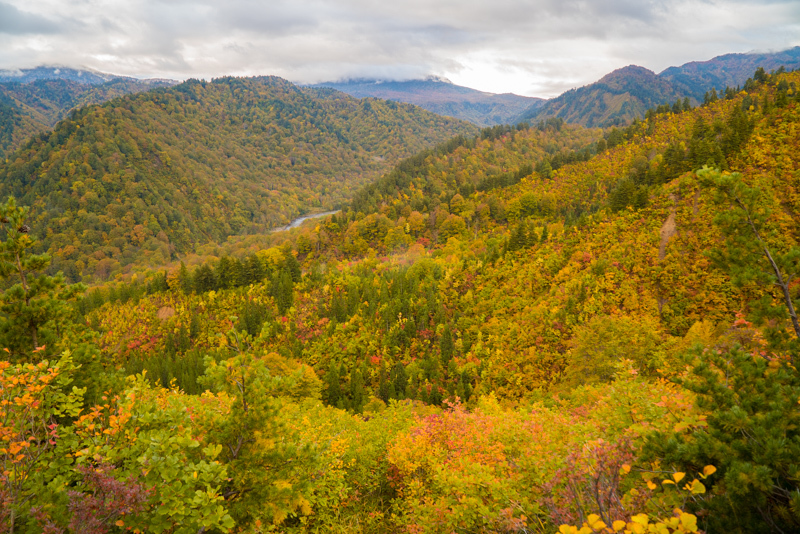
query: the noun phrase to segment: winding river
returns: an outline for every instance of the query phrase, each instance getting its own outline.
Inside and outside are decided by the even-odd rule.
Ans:
[[[288,225],[271,229],[271,232],[286,231],[298,227],[307,220],[319,218],[334,214],[339,212],[339,210],[334,210],[320,213],[304,215],[291,221]]]

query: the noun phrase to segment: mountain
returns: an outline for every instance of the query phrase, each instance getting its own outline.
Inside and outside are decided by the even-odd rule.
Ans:
[[[142,80],[85,70],[50,67],[38,67],[19,71],[0,71],[0,158],[12,151],[30,136],[49,130],[60,120],[67,116],[70,110],[90,104],[101,103],[122,95],[146,91],[159,87],[167,87],[178,83],[170,80],[154,79]]]
[[[703,101],[705,93],[714,89],[720,93],[724,88],[742,86],[759,66],[768,71],[777,69],[782,66],[790,70],[800,67],[800,46],[785,51],[773,53],[730,54],[717,57],[708,61],[687,63],[679,67],[670,67],[658,75],[644,68],[633,65],[616,70],[594,83],[568,91],[556,98],[534,105],[510,122],[529,121],[535,122],[552,117],[558,117],[570,122],[587,126],[608,126],[626,124],[643,117],[646,110],[661,105],[673,105],[676,101],[688,98],[691,106]]]
[[[124,527],[146,531],[158,517],[170,518],[164,529],[231,528],[257,530],[267,523],[284,532],[742,532],[799,531],[800,521],[792,503],[800,488],[795,468],[800,450],[800,378],[796,366],[800,335],[785,300],[797,302],[796,284],[789,284],[800,250],[800,104],[798,72],[765,77],[742,92],[691,109],[650,113],[646,119],[606,134],[553,119],[539,125],[491,128],[474,138],[456,138],[402,161],[339,213],[276,239],[274,247],[206,261],[92,293],[78,306],[83,313],[75,328],[98,345],[73,351],[83,365],[74,390],[93,385],[101,405],[79,418],[59,420],[57,457],[31,477],[31,517],[49,509],[57,520],[78,507],[81,490],[93,498],[93,488],[71,485],[68,503],[48,481],[77,479],[86,469],[78,462],[108,460],[104,473],[143,493],[141,512],[120,514]],[[47,382],[6,364],[6,409],[20,415],[50,392]],[[123,391],[107,393],[103,373],[132,375]],[[69,360],[48,373],[67,373]],[[40,445],[29,439],[20,456]]]
[[[662,79],[651,71],[642,67],[631,65],[611,72],[593,84],[569,91],[536,107],[532,107],[519,116],[518,120],[534,122],[551,117],[557,117],[571,123],[581,124],[588,127],[617,125],[630,123],[633,119],[643,117],[646,110],[663,104],[682,100],[686,95],[669,82]]]
[[[313,87],[326,87],[333,88],[358,98],[373,97],[414,104],[437,114],[459,118],[480,126],[489,126],[509,123],[525,109],[534,108],[542,103],[543,99],[516,95],[511,93],[497,94],[483,92],[454,84],[445,79],[432,77],[426,79],[399,81],[369,80],[351,80],[336,82],[327,82],[313,85]]]
[[[702,100],[705,92],[715,87],[718,92],[726,87],[742,87],[748,78],[752,77],[756,69],[760,67],[769,72],[784,67],[788,70],[794,70],[800,68],[800,46],[779,52],[765,53],[730,54],[718,56],[710,60],[701,62],[690,62],[678,67],[670,67],[659,74],[660,78],[668,81],[689,96],[697,100]]]
[[[33,137],[0,166],[0,197],[11,195],[32,208],[31,226],[43,245],[58,260],[54,263],[72,278],[98,274],[103,278],[131,263],[161,264],[204,243],[224,241],[230,235],[265,232],[306,211],[330,209],[348,199],[354,190],[376,178],[401,159],[459,134],[473,135],[478,129],[466,122],[445,118],[411,105],[373,99],[358,100],[331,89],[301,89],[278,77],[250,78],[223,78],[209,83],[193,80],[179,85],[126,96],[75,110],[52,131]]]
[[[90,69],[77,69],[60,66],[40,66],[32,68],[8,70],[0,70],[0,83],[16,82],[21,83],[29,83],[42,80],[64,80],[86,85],[95,85],[104,83],[120,77],[112,74],[104,73]]]

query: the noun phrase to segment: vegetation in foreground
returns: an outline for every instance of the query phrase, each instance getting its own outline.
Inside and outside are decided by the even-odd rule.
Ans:
[[[0,364],[0,526],[9,532],[443,532],[789,532],[800,524],[798,476],[798,329],[792,311],[797,300],[797,184],[798,73],[762,75],[746,92],[680,113],[651,113],[647,120],[592,141],[593,148],[533,152],[528,160],[518,154],[528,137],[539,143],[569,133],[556,121],[531,130],[496,129],[497,136],[414,158],[359,194],[351,209],[292,235],[282,246],[212,261],[87,294],[70,305],[80,289],[43,274],[49,258],[31,255],[33,244],[24,211],[11,200],[3,209],[3,342],[9,358]]]

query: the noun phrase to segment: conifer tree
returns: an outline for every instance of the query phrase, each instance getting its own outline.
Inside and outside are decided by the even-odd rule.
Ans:
[[[441,359],[443,367],[446,367],[452,357],[454,348],[454,344],[451,331],[449,325],[445,325],[440,341],[440,349]]]
[[[181,260],[178,276],[179,285],[183,293],[186,294],[190,294],[193,288],[192,279],[184,262]]]
[[[17,206],[14,198],[9,198],[5,205],[0,206],[0,228],[3,234],[0,246],[0,275],[13,281],[12,285],[0,295],[0,345],[10,350],[12,355],[18,359],[29,359],[35,350],[38,357],[43,357],[52,352],[66,318],[71,314],[66,302],[85,290],[84,284],[67,285],[61,272],[53,277],[42,273],[50,263],[50,256],[46,254],[32,254],[31,249],[36,245],[30,234],[31,228],[26,224],[27,208]],[[37,351],[40,346],[46,349]]]
[[[339,367],[337,366],[335,362],[331,362],[326,377],[327,386],[326,393],[326,402],[332,406],[336,406],[339,402],[341,398],[340,373]]]
[[[364,382],[364,370],[362,370],[363,366],[352,366],[350,378],[350,387],[351,407],[354,412],[361,413],[367,397]]]
[[[407,383],[408,379],[406,374],[405,367],[401,362],[397,362],[392,369],[392,382],[397,399],[402,399],[406,397]]]
[[[772,219],[773,208],[760,187],[747,185],[738,173],[724,174],[714,169],[704,168],[697,172],[702,183],[715,189],[717,202],[725,206],[719,213],[715,220],[726,239],[724,248],[710,252],[718,264],[731,272],[733,282],[741,286],[751,282],[757,282],[769,288],[774,287],[781,293],[780,304],[774,304],[772,296],[768,294],[758,301],[750,303],[754,317],[758,322],[768,319],[789,319],[795,338],[790,345],[796,347],[800,339],[800,325],[792,296],[791,283],[800,272],[800,247],[790,245]],[[779,339],[783,330],[772,328],[773,341],[782,344]]]

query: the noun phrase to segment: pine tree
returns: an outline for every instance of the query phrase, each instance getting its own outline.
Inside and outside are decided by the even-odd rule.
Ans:
[[[335,406],[341,401],[340,371],[335,362],[331,362],[326,377],[326,390],[325,399],[328,405]]]
[[[364,382],[364,373],[362,370],[361,366],[356,366],[354,365],[351,371],[350,380],[350,386],[351,408],[355,413],[361,413],[362,410],[367,398]]]
[[[790,342],[783,338],[785,330],[779,327],[772,327],[768,330],[774,343],[779,347],[788,344],[790,354],[796,354],[796,349],[800,342],[800,322],[793,302],[791,282],[800,272],[800,247],[791,245],[781,234],[781,230],[773,222],[773,208],[760,187],[747,185],[738,173],[724,174],[714,169],[704,168],[696,173],[703,184],[714,189],[717,203],[724,206],[714,220],[726,238],[725,247],[709,252],[717,264],[730,271],[734,284],[741,286],[754,282],[759,283],[768,288],[777,287],[781,293],[780,304],[774,304],[771,296],[767,293],[762,299],[750,303],[753,317],[758,323],[767,320],[789,320],[795,338]]]
[[[440,350],[442,365],[445,368],[452,357],[454,348],[454,344],[451,331],[449,325],[445,325],[440,341]]]
[[[186,266],[182,260],[180,263],[180,267],[178,276],[179,286],[181,290],[184,294],[188,294],[192,292],[193,288],[192,278],[191,277]]]
[[[40,346],[46,349],[35,352],[40,358],[55,352],[55,345],[68,318],[71,314],[66,302],[86,290],[83,284],[67,285],[61,273],[51,276],[41,273],[50,265],[50,257],[46,254],[36,255],[29,253],[36,243],[30,236],[30,227],[26,224],[27,208],[17,206],[14,198],[9,198],[5,205],[0,207],[0,228],[4,234],[0,249],[0,276],[16,281],[0,297],[0,344],[11,352],[12,357],[20,360],[29,359]]]
[[[407,384],[408,381],[404,365],[401,362],[397,362],[392,369],[392,382],[397,399],[402,399],[406,397]]]
[[[384,402],[388,402],[391,398],[390,383],[387,376],[386,368],[384,360],[382,358],[379,374],[379,382],[378,395]]]

